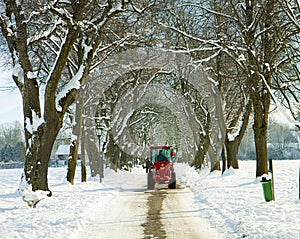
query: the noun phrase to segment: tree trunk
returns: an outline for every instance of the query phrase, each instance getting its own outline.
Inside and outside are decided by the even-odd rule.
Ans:
[[[239,145],[236,145],[236,154],[234,158],[233,157],[232,166],[234,169],[239,169],[238,154],[240,144],[238,142],[237,144]]]
[[[203,150],[202,150],[198,148],[198,150],[196,152],[194,161],[192,165],[193,166],[197,169],[201,169],[203,163],[204,157]]]
[[[74,184],[75,175],[76,171],[77,162],[78,154],[78,150],[79,142],[76,140],[74,140],[71,145],[70,148],[70,153],[68,161],[68,166],[67,181],[71,183],[72,184]]]
[[[263,175],[264,174],[268,174],[268,168],[267,161],[268,157],[267,144],[267,139],[265,131],[266,131],[264,128],[258,129],[254,126],[253,129],[254,129],[254,133],[256,150],[256,176],[258,177]]]
[[[213,148],[212,146],[211,146],[208,151],[209,159],[210,157],[211,167],[211,172],[215,171],[216,170],[220,171],[221,170],[220,161],[220,153],[218,148],[214,149]]]
[[[57,85],[62,76],[63,68],[66,64],[69,54],[76,39],[79,31],[74,29],[69,31],[64,45],[61,50],[59,58],[56,63],[58,67],[54,67],[51,75],[46,85],[44,99],[44,111],[42,117],[40,106],[39,85],[38,87],[37,79],[25,79],[24,88],[22,92],[24,119],[24,123],[26,146],[27,153],[26,154],[25,173],[27,182],[32,185],[32,191],[40,190],[49,191],[48,184],[48,169],[52,148],[58,133],[62,126],[63,117],[70,105],[75,101],[76,89],[69,90],[64,98],[60,99],[59,103],[62,109],[61,111],[57,111],[56,104],[56,97]],[[27,53],[24,53],[24,56],[19,59],[26,61],[26,70],[23,68],[26,78],[29,72],[35,72],[32,69],[28,71],[30,62]],[[36,131],[36,126],[41,120],[45,121],[39,125]]]
[[[84,132],[82,132],[81,149],[81,182],[85,182],[87,181],[87,177],[86,162],[86,153],[85,140],[85,136]],[[82,127],[82,131],[84,128],[85,127]]]
[[[92,177],[96,177],[98,174],[100,177],[100,164],[99,151],[97,146],[94,141],[90,141],[90,138],[86,137],[86,145],[87,153],[89,160],[90,168]],[[90,129],[89,132],[91,131]]]
[[[253,127],[255,143],[256,151],[256,176],[258,177],[263,175],[264,174],[268,174],[268,158],[267,139],[267,135],[268,125],[265,118],[261,115],[256,115],[255,118]]]
[[[117,172],[117,171],[120,167],[120,152],[121,154],[119,147],[114,143],[112,135],[109,132],[108,143],[108,150],[106,154],[107,158],[107,162],[108,160],[110,163],[110,168]]]
[[[125,152],[121,151],[120,154],[121,154],[120,157],[121,165],[127,166],[126,167],[126,168],[129,172],[128,157],[128,156]]]
[[[268,121],[270,102],[270,96],[267,89],[265,85],[261,85],[261,91],[258,90],[254,91],[251,90],[251,97],[253,106],[254,118],[254,122],[253,127],[255,144],[256,152],[256,159],[257,163],[256,174],[257,177],[261,176],[264,174],[268,174],[268,150],[267,146],[268,128]],[[260,77],[258,76],[255,82],[259,82]],[[262,94],[259,92],[263,92]]]
[[[103,177],[104,179],[104,154],[101,148],[100,149],[99,155],[100,163],[100,175],[99,175],[101,179],[100,180],[101,183],[102,179]]]
[[[224,151],[226,151],[225,148],[226,147],[223,147],[221,155],[222,157],[222,175],[226,170],[226,152]]]
[[[273,23],[275,1],[271,0],[266,2],[265,10],[263,16],[260,26],[260,29],[266,29],[260,36],[262,54],[253,54],[253,52],[258,52],[258,50],[253,42],[256,37],[254,31],[249,31],[245,32],[245,40],[248,44],[248,56],[249,62],[248,66],[249,76],[247,80],[253,106],[254,118],[254,123],[253,127],[256,151],[256,158],[257,162],[256,177],[260,176],[264,174],[268,174],[268,151],[267,147],[268,125],[268,121],[270,105],[270,95],[268,87],[272,80],[272,72],[274,68],[272,67],[274,60],[276,63],[276,58],[274,58],[274,42],[277,41],[274,35],[274,29],[271,27]],[[253,21],[256,15],[253,9],[253,4],[248,4],[246,9],[247,23],[247,27],[253,24]]]
[[[227,137],[226,136],[225,147],[226,145],[227,159],[227,168],[233,167],[233,168],[237,169],[238,167],[238,152],[239,144],[238,140],[231,141],[227,139],[229,138]]]
[[[27,151],[24,170],[27,182],[32,185],[32,190],[34,191],[39,190],[50,191],[48,185],[48,169],[52,148],[59,130],[61,127],[61,121],[57,119],[55,120],[48,121],[39,126],[38,130],[34,133],[34,137],[32,137],[31,147],[27,147]],[[51,191],[48,195],[51,196]]]
[[[219,156],[215,158],[217,160],[211,160],[211,164],[212,162],[211,167],[211,172],[215,171],[216,170],[220,171],[221,169]]]
[[[208,152],[208,151],[210,144],[208,134],[209,136],[209,124],[206,124],[205,128],[206,132],[206,134],[200,134],[200,142],[198,146],[198,148],[195,154],[195,157],[193,165],[196,169],[201,169],[202,166],[204,162],[205,158],[205,156]]]
[[[77,163],[78,157],[78,150],[81,144],[82,125],[83,105],[83,92],[82,88],[80,88],[77,94],[76,108],[75,117],[75,125],[73,128],[73,135],[77,135],[77,140],[74,141],[70,147],[70,157],[68,161],[68,167],[67,180],[72,184],[74,184],[74,180]],[[85,154],[85,151],[81,153]]]

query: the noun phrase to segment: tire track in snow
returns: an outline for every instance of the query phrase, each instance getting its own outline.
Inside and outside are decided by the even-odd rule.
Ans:
[[[163,190],[157,190],[153,191],[150,191],[150,195],[148,197],[147,202],[147,206],[148,208],[146,222],[141,225],[144,227],[144,231],[145,239],[157,238],[161,239],[165,239],[166,237],[166,232],[164,228],[163,224],[161,221],[161,213],[163,205],[163,202],[167,195],[167,192]]]

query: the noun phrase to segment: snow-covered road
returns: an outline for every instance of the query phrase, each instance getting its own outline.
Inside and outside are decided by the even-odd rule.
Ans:
[[[95,208],[89,213],[93,215],[93,219],[86,224],[83,228],[77,239],[93,239],[104,238],[109,239],[120,238],[124,239],[143,238],[143,229],[141,225],[145,220],[146,214],[147,195],[145,193],[145,181],[146,175],[140,171],[130,174],[121,171],[116,174],[111,174],[103,179],[103,185],[110,193],[105,196],[105,201],[99,200],[100,206]],[[104,198],[101,195],[100,198]]]
[[[210,228],[209,224],[205,220],[200,217],[201,212],[197,209],[194,203],[194,194],[189,190],[191,189],[183,188],[185,189],[167,190],[167,195],[163,203],[163,209],[161,213],[161,220],[164,226],[168,236],[167,238],[175,238],[173,239],[188,238],[219,239],[220,237],[214,229]]]
[[[82,235],[80,235],[78,239],[96,239],[100,238],[107,239],[121,238],[125,239],[134,238],[141,238],[142,232],[141,224],[145,219],[145,213],[146,195],[142,192],[126,191],[122,191],[113,195],[106,201],[106,205],[99,207],[99,209],[94,211],[95,216],[93,220],[87,225],[86,225]]]
[[[124,239],[153,238],[174,238],[178,239],[185,238],[194,239],[203,238],[218,238],[217,233],[212,230],[205,221],[199,219],[200,212],[194,206],[193,195],[188,188],[184,188],[179,185],[177,190],[171,190],[163,187],[159,187],[154,190],[147,190],[145,183],[146,174],[132,174],[133,177],[131,182],[124,182],[115,193],[108,195],[105,201],[105,205],[100,206],[92,212],[95,218],[86,225],[78,239],[92,239],[105,238],[109,239],[120,238]]]

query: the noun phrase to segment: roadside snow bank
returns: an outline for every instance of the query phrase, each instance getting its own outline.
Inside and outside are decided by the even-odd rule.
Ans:
[[[187,168],[181,179],[181,183],[191,188],[194,193],[196,204],[202,212],[202,217],[208,220],[218,231],[223,238],[233,239],[236,238],[248,238],[263,239],[268,238],[277,239],[293,239],[300,238],[300,201],[298,197],[299,188],[298,190],[299,160],[289,161],[284,160],[282,161],[273,161],[275,196],[275,201],[265,202],[263,195],[263,190],[260,182],[260,178],[255,178],[256,161],[240,161],[240,169],[229,169],[222,176],[220,172],[210,173],[207,168],[198,173],[192,169]]]

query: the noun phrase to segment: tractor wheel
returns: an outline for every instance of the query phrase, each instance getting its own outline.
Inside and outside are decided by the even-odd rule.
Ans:
[[[155,186],[155,182],[153,177],[153,173],[154,172],[150,171],[147,176],[147,189],[149,190],[153,190]]]
[[[171,189],[176,189],[176,176],[175,172],[172,172],[171,177],[171,179],[168,185],[168,188]]]

